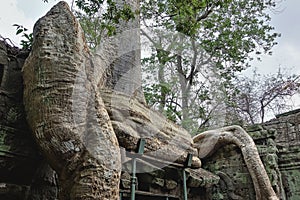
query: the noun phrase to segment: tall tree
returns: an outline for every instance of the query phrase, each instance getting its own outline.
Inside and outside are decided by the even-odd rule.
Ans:
[[[241,71],[248,67],[249,55],[254,52],[258,54],[265,53],[271,53],[272,46],[276,44],[275,39],[280,35],[273,32],[273,27],[269,25],[270,17],[267,10],[276,6],[275,1],[251,1],[241,0],[237,1],[191,1],[141,1],[141,16],[144,30],[142,32],[152,46],[150,56],[144,59],[144,69],[148,70],[146,75],[149,79],[145,82],[146,99],[159,109],[163,109],[168,116],[193,132],[208,123],[212,113],[220,108],[214,99],[222,91],[230,90],[231,82],[236,73]]]
[[[82,27],[84,31],[89,47],[93,49],[100,45],[102,37],[111,36],[121,32],[118,27],[122,21],[126,21],[127,22],[137,17],[138,10],[139,6],[139,2],[133,1],[104,0],[72,0],[72,10],[76,16],[79,20]],[[135,23],[131,23],[131,27]]]
[[[272,46],[276,44],[275,39],[279,34],[273,32],[273,28],[269,24],[270,18],[268,11],[276,6],[276,0],[260,1],[248,1],[244,0],[234,1],[229,0],[193,1],[178,1],[174,0],[154,1],[141,1],[141,16],[143,41],[147,41],[151,51],[145,54],[151,55],[143,60],[143,70],[146,78],[144,85],[146,99],[151,105],[167,115],[170,119],[179,123],[192,132],[212,124],[211,118],[223,107],[216,98],[223,98],[221,92],[230,93],[231,79],[237,73],[248,67],[249,56],[253,51],[258,55],[262,53],[271,53]],[[117,34],[116,29],[120,21],[127,21],[133,18],[137,17],[138,9],[131,9],[131,3],[127,2],[118,7],[116,1],[82,0],[73,1],[77,7],[76,12],[87,37],[90,47],[94,48],[101,43],[101,36]],[[120,72],[114,71],[115,77]]]
[[[121,165],[119,144],[106,109],[100,94],[100,90],[103,86],[110,87],[109,81],[116,80],[117,82],[121,79],[123,71],[121,71],[122,61],[119,56],[124,49],[124,43],[119,39],[107,37],[102,49],[102,55],[92,55],[86,44],[83,31],[65,2],[60,2],[35,24],[33,45],[32,50],[23,67],[24,86],[24,102],[28,123],[32,130],[37,143],[51,167],[57,172],[60,186],[60,199],[119,199],[119,185]],[[130,51],[126,58],[133,61],[137,56],[136,51]],[[115,29],[121,31],[129,25],[125,22]],[[136,83],[134,77],[130,80],[126,79],[122,84]],[[131,91],[126,87],[124,93],[130,95]],[[114,71],[121,72],[118,76],[114,76]],[[121,61],[114,62],[118,57]],[[127,66],[128,68],[141,66]],[[132,73],[135,77],[139,73]]]
[[[129,58],[135,61],[138,56],[135,51],[131,51],[123,58],[114,62],[127,46],[118,40],[105,38],[106,53],[98,55],[101,61],[99,66],[95,66],[89,50],[85,43],[82,31],[64,2],[60,2],[43,18],[41,18],[35,27],[33,49],[24,66],[24,81],[25,85],[24,102],[29,124],[33,130],[36,141],[43,152],[47,160],[56,171],[60,181],[62,199],[117,199],[120,170],[120,155],[119,148],[110,119],[99,90],[105,86],[116,90],[116,84],[106,84],[113,79],[118,83],[123,74],[131,70],[131,65],[123,64]],[[175,56],[182,90],[188,89],[182,93],[189,93],[190,78],[184,76],[184,61],[182,57],[184,49],[178,48]],[[140,113],[128,112],[139,125],[142,121],[138,118],[144,119],[152,127],[151,123],[160,124],[168,130],[171,136],[177,135],[170,122],[171,128],[165,125],[168,123],[156,116],[154,122]],[[132,100],[127,97],[129,104],[125,107],[133,110]],[[122,30],[127,23],[119,25],[116,30]],[[181,44],[185,39],[182,35],[178,35]],[[131,91],[127,92],[127,86],[121,91],[128,95]],[[149,109],[141,104],[134,103],[145,110]],[[186,134],[188,147],[191,147],[191,142]],[[125,85],[135,80],[135,76],[132,81],[126,78]],[[273,189],[267,185],[266,187],[262,186],[262,190]],[[122,71],[121,67],[129,67],[129,70]],[[182,102],[188,103],[188,99],[181,98]],[[132,1],[134,6],[138,1]],[[178,131],[185,133],[184,129]],[[187,31],[189,35],[194,33]],[[117,76],[113,76],[116,70]],[[124,114],[124,108],[120,112]],[[146,127],[144,131],[149,132]],[[166,134],[162,133],[165,139]]]

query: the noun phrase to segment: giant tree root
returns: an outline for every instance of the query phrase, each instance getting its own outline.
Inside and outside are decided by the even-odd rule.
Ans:
[[[60,199],[65,200],[97,200],[119,200],[119,181],[121,169],[121,163],[119,145],[107,112],[97,89],[99,73],[95,76],[95,68],[91,60],[91,56],[85,41],[82,29],[65,2],[60,2],[35,24],[34,33],[34,40],[32,50],[23,67],[24,89],[24,102],[28,122],[32,130],[37,143],[51,167],[57,172],[61,190]]]
[[[166,119],[166,117],[159,113],[150,109],[139,101],[123,93],[106,89],[102,89],[100,92],[106,108],[109,115],[120,146],[124,148],[128,151],[135,151],[138,147],[138,142],[140,138],[144,138],[146,141],[144,154],[159,159],[183,164],[186,162],[188,154],[197,154],[197,150],[193,146],[193,141],[191,135],[181,127]],[[192,162],[192,168],[198,168],[201,166],[201,162],[199,158],[194,156]]]
[[[279,200],[275,193],[272,187],[269,179],[263,164],[260,158],[255,144],[253,140],[247,133],[245,130],[238,126],[230,126],[219,129],[207,131],[197,135],[193,138],[195,147],[198,149],[198,153],[199,158],[204,158],[209,156],[212,154],[222,146],[228,144],[235,144],[240,148],[247,167],[253,182],[257,200]]]

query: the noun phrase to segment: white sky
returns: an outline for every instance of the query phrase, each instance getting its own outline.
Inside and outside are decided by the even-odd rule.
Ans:
[[[300,42],[299,38],[300,34],[300,25],[299,21],[300,17],[300,0],[282,0],[277,10],[281,12],[272,13],[271,17],[272,17],[271,25],[275,26],[275,31],[281,33],[282,36],[278,39],[278,45],[273,48],[273,52],[274,52],[272,56],[264,56],[263,61],[259,63],[255,63],[256,67],[261,71],[267,73],[271,73],[280,66],[283,67],[293,68],[293,72],[300,75]]]
[[[298,75],[300,75],[300,42],[299,38],[300,34],[300,25],[299,21],[300,17],[300,0],[282,0],[278,7],[277,12],[272,12],[271,16],[272,18],[271,25],[275,27],[275,32],[281,33],[281,37],[277,39],[278,45],[272,48],[273,53],[272,56],[263,56],[262,61],[260,62],[252,62],[252,66],[257,68],[260,73],[268,74],[277,72],[278,67],[291,69],[291,73]],[[300,93],[291,99],[291,103],[295,109],[300,107]]]
[[[273,48],[273,56],[264,56],[262,62],[252,62],[258,69],[260,71],[264,73],[273,73],[279,66],[293,68],[294,73],[300,74],[300,42],[299,38],[300,34],[300,24],[298,21],[300,18],[300,0],[281,0],[282,2],[279,8],[282,12],[272,14],[272,24],[277,32],[281,33],[282,37],[278,39],[278,45]],[[30,30],[32,30],[34,23],[48,11],[52,6],[58,2],[58,0],[49,0],[49,3],[45,3],[41,0],[5,0],[1,2],[0,13],[0,35],[9,38],[18,45],[21,39],[20,36],[15,36],[16,29],[12,25],[16,23],[17,24],[23,25]],[[73,0],[66,0],[70,3]]]
[[[282,37],[278,39],[278,45],[273,48],[273,56],[264,56],[261,62],[253,62],[252,65],[257,68],[260,73],[275,73],[280,65],[283,68],[292,68],[294,74],[300,74],[300,25],[299,21],[300,17],[300,0],[280,0],[282,1],[279,8],[282,11],[278,13],[272,13],[272,20],[271,24],[275,27],[275,31],[281,33]],[[31,31],[35,22],[47,12],[52,6],[58,2],[58,0],[49,0],[49,3],[45,3],[41,0],[1,0],[0,15],[0,35],[7,38],[10,38],[16,45],[20,43],[21,37],[15,35],[16,29],[11,25],[16,24],[23,25]],[[299,98],[295,98],[294,102],[299,109],[300,103]],[[69,3],[73,0],[66,0]]]
[[[0,35],[6,38],[10,38],[17,46],[20,43],[21,37],[15,35],[17,29],[11,25],[18,24],[22,25],[30,30],[29,33],[32,32],[33,27],[35,22],[41,17],[45,15],[50,9],[54,5],[60,1],[56,0],[49,0],[49,3],[45,3],[41,0],[2,0],[0,8]],[[70,3],[72,0],[65,0]]]

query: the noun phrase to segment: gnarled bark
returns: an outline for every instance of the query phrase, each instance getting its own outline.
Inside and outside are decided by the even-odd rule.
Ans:
[[[138,44],[134,44],[132,48],[126,48],[130,43],[128,39],[137,41],[137,38],[133,38],[131,33],[121,37],[106,38],[95,56],[91,55],[85,42],[81,28],[70,11],[66,3],[60,2],[49,11],[46,16],[40,19],[36,24],[34,30],[34,41],[32,50],[24,66],[24,102],[27,114],[27,119],[39,146],[53,169],[57,172],[61,189],[61,199],[118,199],[119,176],[121,168],[119,146],[115,133],[116,130],[121,146],[130,151],[136,150],[139,138],[146,138],[145,152],[160,158],[184,163],[188,153],[196,153],[196,149],[192,148],[192,139],[188,133],[174,124],[168,121],[162,116],[152,111],[145,106],[139,85],[140,73]],[[109,96],[110,93],[100,92],[101,87],[108,87],[115,91],[117,96]],[[194,158],[193,167],[200,167],[201,163],[198,158]],[[109,116],[106,109],[111,113],[119,112],[123,114]],[[110,74],[110,70],[116,70],[117,76]],[[107,84],[113,79],[113,86]],[[126,63],[128,59],[134,63]],[[123,89],[117,88],[118,83]],[[129,49],[129,54],[123,52]],[[102,100],[102,96],[105,100],[106,106]],[[121,31],[123,26],[119,26]]]
[[[25,91],[24,100],[26,108],[28,121],[34,133],[35,138],[47,160],[59,175],[61,191],[61,199],[118,199],[119,176],[121,168],[118,139],[121,147],[129,151],[137,150],[139,138],[146,138],[145,154],[165,160],[182,163],[186,161],[187,153],[195,153],[192,139],[187,132],[146,107],[140,87],[139,48],[137,31],[126,35],[122,37],[109,39],[97,56],[92,57],[86,45],[81,29],[65,3],[60,2],[42,19],[35,25],[33,50],[24,67]],[[277,199],[261,162],[254,143],[244,130],[237,126],[233,126],[213,131],[207,131],[194,138],[195,146],[199,151],[199,158],[207,157],[222,145],[233,143],[240,147],[254,183],[257,199],[266,199],[273,200]],[[10,108],[14,108],[21,103],[17,100],[13,106],[4,104],[0,105],[2,117],[0,129],[3,131],[1,157],[19,160],[18,156],[37,160],[37,155],[32,156],[27,144],[34,144],[25,142],[22,138],[15,141],[22,141],[22,145],[27,146],[21,154],[6,143],[16,134],[24,134],[19,131],[27,127],[15,112],[10,113]],[[20,73],[12,75],[1,69],[7,65],[0,60],[0,100],[8,102],[15,97],[20,97],[20,83],[11,79],[16,75],[20,81]],[[45,189],[55,196],[57,188],[35,188],[36,191]],[[193,167],[201,167],[200,159],[193,159]],[[128,27],[135,28],[137,24],[133,23],[124,27],[119,27],[121,31]],[[10,87],[18,91],[9,91],[6,87],[10,83],[16,83]],[[10,178],[6,170],[1,177]],[[8,168],[8,173],[16,175],[15,171]],[[137,1],[129,1],[133,5],[137,5]],[[104,85],[114,91],[103,89]],[[48,174],[52,178],[52,172]],[[35,198],[33,192],[31,198]],[[53,183],[54,179],[48,180]]]
[[[118,142],[107,113],[97,88],[100,75],[95,73],[102,70],[94,68],[102,66],[94,66],[80,26],[65,2],[60,2],[35,24],[34,31],[34,40],[32,50],[23,67],[24,87],[24,102],[28,121],[38,145],[53,169],[57,172],[61,189],[60,199],[103,199],[110,200],[119,198],[119,179],[121,168]]]
[[[161,114],[148,108],[136,99],[132,98],[126,94],[110,90],[104,89],[100,91],[100,92],[110,117],[117,137],[120,145],[128,151],[135,151],[138,147],[139,138],[143,138],[146,140],[145,149],[145,154],[149,156],[171,162],[175,162],[183,164],[186,162],[188,153],[195,155],[197,154],[197,150],[193,146],[193,141],[190,134],[184,129],[168,120]],[[201,161],[195,156],[192,163],[192,167],[199,168],[201,165]]]
[[[275,193],[272,187],[269,179],[263,164],[260,158],[255,144],[253,140],[247,133],[245,130],[238,126],[230,126],[219,129],[207,131],[195,136],[193,139],[195,144],[195,146],[198,150],[198,154],[199,158],[204,158],[209,156],[222,146],[228,144],[234,144],[238,146],[241,150],[243,156],[253,182],[257,200],[279,200]]]

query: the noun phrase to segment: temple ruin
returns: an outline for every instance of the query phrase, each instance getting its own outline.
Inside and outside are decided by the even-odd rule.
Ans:
[[[296,200],[300,199],[300,109],[284,113],[265,123],[241,128],[234,126],[209,131],[192,138],[187,131],[171,122],[159,113],[151,110],[145,105],[139,86],[139,79],[134,79],[131,85],[129,72],[140,73],[135,70],[138,52],[131,51],[120,58],[115,48],[123,48],[128,43],[118,40],[107,40],[101,54],[93,55],[87,47],[81,28],[65,2],[60,2],[35,24],[33,48],[30,53],[11,46],[4,39],[0,44],[0,199],[11,200],[66,199],[115,199],[146,200],[154,199],[191,200],[269,199]],[[124,72],[113,67],[119,63],[128,67],[128,63],[121,61],[129,57],[134,60],[135,65]],[[123,83],[114,91],[119,80]],[[112,66],[109,60],[116,60]],[[126,74],[124,79],[122,73]]]

